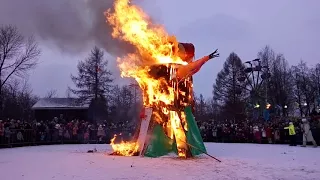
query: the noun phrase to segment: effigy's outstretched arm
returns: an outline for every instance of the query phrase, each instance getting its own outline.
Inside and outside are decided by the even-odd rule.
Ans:
[[[201,68],[203,64],[204,64],[211,59],[216,58],[214,57],[219,57],[218,49],[212,53],[202,58],[190,63],[189,64],[184,66],[180,66],[177,70],[176,76],[178,77],[176,78],[182,79],[193,75],[198,72]]]

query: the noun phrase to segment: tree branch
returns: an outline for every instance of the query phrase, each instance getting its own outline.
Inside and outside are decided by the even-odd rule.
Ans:
[[[22,76],[29,70],[37,65],[37,58],[40,54],[40,49],[39,51],[38,46],[33,37],[29,37],[25,42],[24,39],[18,32],[16,28],[12,26],[5,26],[0,28],[0,53],[2,54],[0,68],[0,77],[4,76],[4,80],[0,82],[0,87],[3,87],[8,80],[12,75]],[[7,61],[8,61],[8,65],[5,65]],[[10,61],[14,61],[10,63]]]

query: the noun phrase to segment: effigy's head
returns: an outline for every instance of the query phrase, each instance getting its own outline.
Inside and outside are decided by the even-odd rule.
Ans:
[[[190,63],[194,59],[195,53],[195,48],[193,44],[191,43],[185,43],[179,42],[178,45],[178,47],[173,47],[178,49],[177,50],[176,52],[179,57],[186,62]]]

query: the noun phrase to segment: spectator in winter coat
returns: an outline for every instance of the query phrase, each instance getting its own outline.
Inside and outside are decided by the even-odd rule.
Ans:
[[[261,132],[263,141],[264,140],[268,139],[267,138],[266,131],[264,127],[262,127]]]
[[[106,135],[105,134],[105,133],[104,129],[102,125],[99,125],[97,135],[99,139],[100,144]]]
[[[0,120],[0,137],[4,136],[4,124],[2,120]]]
[[[6,127],[5,130],[5,136],[7,140],[7,143],[10,144],[11,140],[10,142],[11,138],[11,135],[12,133],[9,127]]]
[[[302,123],[301,127],[303,135],[303,143],[302,147],[306,147],[307,142],[312,142],[314,147],[317,147],[317,145],[313,137],[312,132],[310,129],[310,126],[308,121],[306,121],[308,120],[304,118],[303,120],[302,118]]]
[[[4,128],[4,124],[2,120],[0,120],[0,143],[1,145],[4,141],[4,135],[5,129]]]
[[[264,129],[266,130],[266,134],[268,142],[270,145],[272,142],[272,129],[268,126]]]
[[[89,134],[89,130],[88,128],[84,134],[84,143],[89,143],[90,133]]]
[[[77,138],[78,130],[78,123],[75,123],[74,127],[72,129],[72,135],[74,140],[78,139]]]
[[[64,129],[63,125],[57,124],[56,127],[58,131],[59,140],[61,140],[59,141],[63,140],[63,137],[64,133],[63,135]]]
[[[288,127],[283,128],[286,129],[290,130],[289,131],[290,142],[290,146],[296,146],[296,135],[295,128],[292,122],[290,122]]]
[[[261,133],[258,126],[254,126],[253,128],[253,132],[255,139],[258,143],[261,143]]]
[[[217,128],[215,126],[212,130],[212,135],[214,139],[215,141],[217,137]]]
[[[64,138],[67,140],[69,140],[71,136],[70,135],[69,131],[67,130],[65,130],[64,133]]]
[[[280,132],[278,128],[274,130],[274,139],[275,143],[279,142],[280,140]]]
[[[24,141],[24,138],[20,130],[17,134],[17,140],[20,142]]]

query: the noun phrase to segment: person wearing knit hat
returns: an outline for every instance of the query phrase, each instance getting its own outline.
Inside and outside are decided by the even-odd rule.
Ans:
[[[314,147],[317,147],[317,145],[313,137],[312,132],[310,129],[310,126],[308,120],[305,118],[303,118],[302,121],[301,130],[302,128],[303,136],[303,143],[302,147],[306,147],[307,143],[308,142],[312,142]]]

